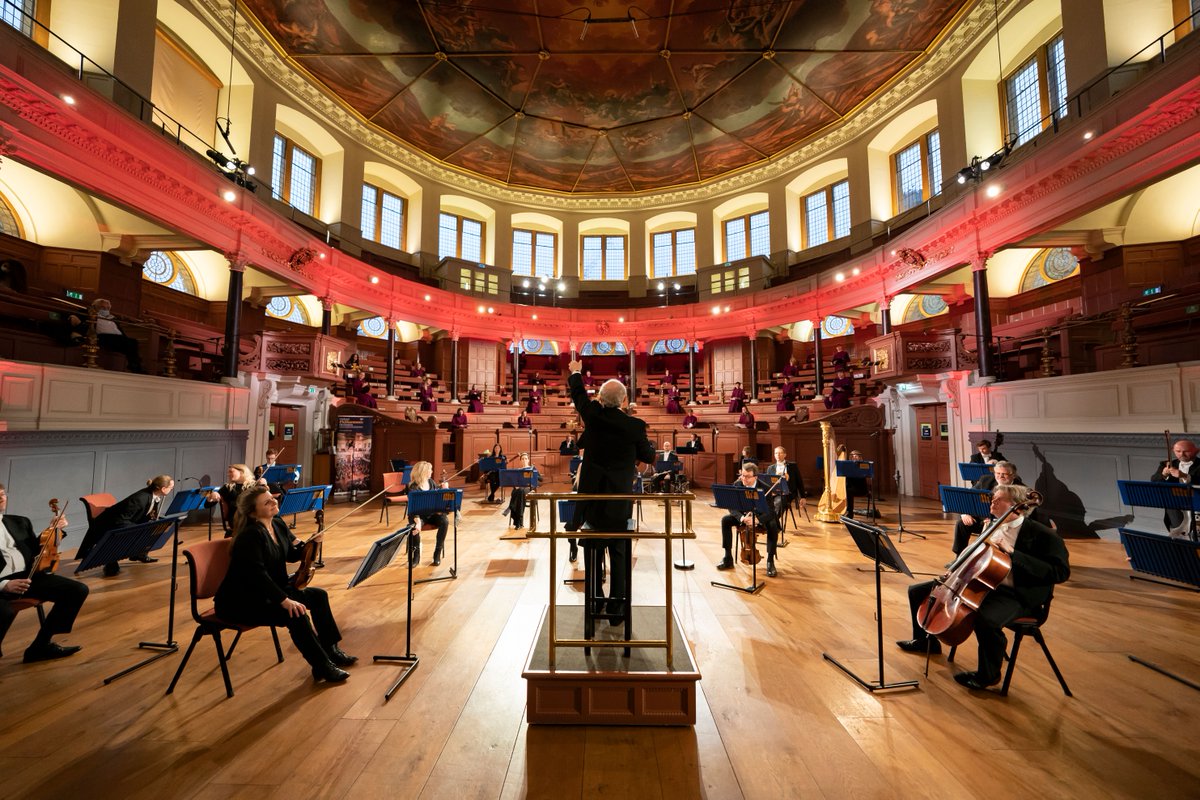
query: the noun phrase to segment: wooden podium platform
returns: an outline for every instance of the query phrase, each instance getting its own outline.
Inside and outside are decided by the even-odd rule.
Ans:
[[[666,726],[694,725],[696,721],[696,684],[701,677],[686,639],[675,620],[673,633],[675,670],[668,667],[664,648],[634,648],[628,658],[619,647],[593,647],[589,656],[580,648],[559,648],[556,667],[551,671],[548,661],[548,610],[543,616],[522,677],[527,680],[527,717],[530,724]],[[559,606],[557,612],[560,637],[582,638],[584,622],[583,606]],[[633,606],[633,632],[664,630],[664,608],[660,606]],[[619,641],[623,627],[600,625],[597,640]]]

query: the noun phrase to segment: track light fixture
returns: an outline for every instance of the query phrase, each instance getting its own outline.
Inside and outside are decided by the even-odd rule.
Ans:
[[[978,183],[984,178],[983,174],[999,167],[1002,161],[1012,152],[1013,145],[1011,140],[990,156],[983,158],[976,156],[972,158],[970,164],[957,172],[955,180],[959,184],[966,184],[969,180]]]

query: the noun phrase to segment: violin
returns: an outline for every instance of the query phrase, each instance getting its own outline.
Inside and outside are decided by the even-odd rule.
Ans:
[[[929,598],[918,611],[917,620],[922,629],[948,646],[956,646],[965,641],[973,630],[975,615],[987,594],[1001,584],[1013,567],[1010,556],[991,544],[990,537],[1013,515],[1041,505],[1043,495],[1031,490],[1026,501],[1014,505],[982,533],[978,540],[970,546],[951,564],[947,573],[937,580]]]
[[[317,531],[315,535],[303,543],[300,561],[296,572],[291,576],[290,583],[297,590],[302,590],[310,584],[320,563],[321,542],[315,540],[315,536],[324,532],[324,509],[317,509],[314,513],[317,524]]]
[[[59,550],[59,544],[62,536],[60,524],[65,514],[65,503],[61,512],[56,498],[51,498],[48,504],[54,515],[49,525],[39,536],[39,552],[32,562],[29,572],[30,576],[43,572],[54,572],[57,568],[60,559]]]

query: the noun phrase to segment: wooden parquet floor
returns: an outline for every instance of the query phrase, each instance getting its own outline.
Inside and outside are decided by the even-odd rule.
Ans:
[[[415,589],[413,645],[421,664],[389,703],[382,698],[398,667],[371,663],[372,654],[404,653],[404,571],[394,566],[353,591],[344,588],[367,544],[385,531],[370,508],[330,533],[317,583],[329,590],[347,651],[362,657],[344,686],[317,686],[284,632],[284,663],[278,665],[266,630],[247,634],[230,663],[236,696],[226,700],[212,644],[203,641],[172,697],[163,693],[182,655],[170,656],[106,687],[101,679],[144,658],[136,643],[165,637],[170,564],[128,565],[117,579],[87,578],[92,593],[68,642],[83,645],[83,653],[66,660],[26,666],[19,659],[37,624],[33,612],[21,613],[4,643],[0,772],[9,798],[519,798],[920,798],[935,797],[1200,798],[1200,692],[1129,661],[1130,653],[1200,682],[1200,595],[1131,580],[1120,545],[1105,541],[1070,541],[1073,577],[1058,589],[1046,638],[1075,695],[1065,698],[1035,642],[1025,643],[1009,697],[969,692],[952,681],[954,671],[975,666],[974,639],[961,649],[954,666],[935,656],[925,678],[923,658],[898,651],[892,641],[908,637],[906,577],[883,575],[887,680],[920,679],[920,689],[872,696],[821,658],[828,651],[865,677],[876,677],[873,578],[842,527],[802,523],[780,554],[780,574],[756,597],[718,589],[719,515],[704,492],[695,507],[698,540],[687,547],[696,570],[675,573],[675,605],[702,672],[695,728],[529,727],[521,672],[547,599],[550,565],[546,540],[501,541],[506,518],[469,492],[458,532],[458,580],[420,585]],[[905,526],[930,534],[926,541],[906,536],[899,548],[914,570],[934,572],[949,559],[950,524],[927,502],[914,501]],[[635,603],[661,602],[664,564],[661,546],[643,542],[635,550]],[[184,567],[176,603],[176,639],[186,644],[192,632]],[[579,591],[556,580],[560,603],[578,603]],[[205,538],[205,527],[184,528],[185,542]],[[431,573],[429,535],[419,576]],[[351,507],[334,506],[331,522]]]

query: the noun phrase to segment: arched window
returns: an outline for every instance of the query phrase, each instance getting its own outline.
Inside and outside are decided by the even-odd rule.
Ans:
[[[307,311],[303,304],[297,302],[294,298],[286,296],[272,297],[265,309],[267,316],[307,325],[312,325]]]
[[[24,238],[19,221],[13,209],[4,196],[0,193],[0,233],[19,238]]]
[[[854,329],[852,324],[848,319],[838,316],[826,316],[822,322],[822,338],[835,338],[850,335],[854,333]]]
[[[528,355],[558,355],[559,352],[557,342],[551,340],[529,339],[523,339],[509,345],[509,351],[511,352],[519,345],[521,353]]]
[[[177,254],[167,251],[153,251],[145,261],[143,265],[143,278],[175,290],[195,296],[197,295],[196,284],[190,271]]]
[[[1079,260],[1066,248],[1050,248],[1039,251],[1031,261],[1022,278],[1020,292],[1032,290],[1076,275],[1079,270]]]
[[[650,350],[652,355],[671,354],[685,353],[689,351],[687,339],[678,338],[676,339],[667,339],[655,341]]]
[[[600,342],[590,342],[584,343],[579,352],[579,356],[598,356],[621,355],[627,355],[628,352],[624,344],[620,342],[613,342],[604,341]]]
[[[386,338],[388,328],[387,323],[381,316],[375,316],[361,321],[356,331],[358,335],[365,336],[372,338]]]
[[[948,308],[944,298],[940,295],[921,295],[912,298],[906,307],[903,316],[903,322],[912,322],[935,316],[946,312]]]

